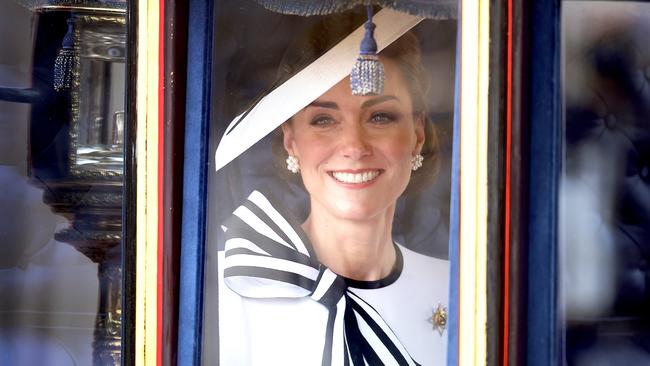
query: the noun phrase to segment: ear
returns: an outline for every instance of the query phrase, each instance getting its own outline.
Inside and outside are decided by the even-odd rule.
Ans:
[[[415,126],[416,144],[413,153],[413,155],[421,153],[425,140],[425,126],[426,120],[424,115],[425,114],[421,113],[416,116],[415,121]]]
[[[295,151],[296,151],[295,146],[294,134],[293,129],[290,122],[286,122],[281,125],[283,134],[283,145],[288,154],[291,155],[296,156]]]

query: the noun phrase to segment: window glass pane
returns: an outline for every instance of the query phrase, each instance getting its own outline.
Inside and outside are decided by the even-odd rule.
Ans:
[[[355,332],[367,331],[365,321],[386,330],[399,352],[423,364],[444,364],[447,350],[448,260],[450,177],[456,43],[455,7],[443,1],[447,13],[439,11],[437,20],[425,19],[379,54],[386,74],[383,94],[372,96],[352,96],[348,76],[358,54],[359,40],[350,43],[349,35],[366,21],[366,8],[358,7],[331,15],[306,17],[272,12],[252,1],[218,2],[216,12],[212,118],[210,144],[217,157],[210,162],[208,217],[204,302],[203,363],[228,365],[257,364],[320,364],[324,357],[343,357],[343,326],[351,355],[383,348],[365,332],[368,347]],[[375,34],[381,48],[385,33],[406,21],[404,13],[374,8]],[[423,166],[412,172],[412,157],[422,152]],[[354,326],[352,312],[370,314]],[[239,123],[230,123],[244,113]],[[287,163],[289,154],[297,159]]]
[[[563,44],[565,116],[564,133],[564,168],[561,192],[561,279],[566,361],[568,365],[603,365],[622,364],[637,365],[650,363],[650,266],[650,86],[650,44],[648,40],[650,20],[650,4],[641,2],[599,1],[564,1],[563,6]]]
[[[122,293],[121,242],[126,63],[126,0],[80,1],[13,0],[0,2],[0,90],[0,256],[0,365],[54,364],[59,365],[119,365],[120,361],[122,319],[121,300]]]

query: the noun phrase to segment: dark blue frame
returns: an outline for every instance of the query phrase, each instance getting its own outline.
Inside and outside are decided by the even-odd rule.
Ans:
[[[201,364],[203,304],[203,286],[204,252],[206,232],[206,217],[209,147],[209,126],[211,110],[211,78],[206,76],[212,75],[213,12],[214,0],[190,0],[188,7],[188,40],[187,85],[185,127],[183,192],[183,202],[181,232],[181,249],[179,305],[178,348],[177,361],[180,366]]]
[[[559,179],[561,172],[562,130],[560,52],[560,0],[538,0],[531,3],[530,16],[530,69],[528,101],[530,122],[529,208],[528,213],[528,268],[527,365],[536,366],[561,365],[561,337],[558,314],[558,231],[557,227]]]

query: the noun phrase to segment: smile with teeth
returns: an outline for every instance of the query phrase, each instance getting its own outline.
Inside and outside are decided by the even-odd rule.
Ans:
[[[380,170],[374,170],[370,171],[366,171],[357,173],[341,172],[331,172],[331,175],[338,181],[344,183],[352,184],[356,184],[365,183],[373,180],[380,174]]]

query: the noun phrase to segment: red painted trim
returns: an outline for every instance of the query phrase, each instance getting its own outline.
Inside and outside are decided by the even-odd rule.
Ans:
[[[163,259],[164,257],[164,246],[163,242],[164,238],[164,196],[163,192],[164,188],[164,146],[165,142],[164,135],[164,94],[165,90],[164,85],[164,66],[165,62],[164,55],[164,10],[165,0],[159,0],[159,39],[158,106],[158,190],[157,201],[158,199],[158,226],[157,230],[158,234],[157,243],[157,294],[156,298],[157,306],[156,343],[156,366],[162,366],[163,314],[163,299],[164,277]]]
[[[507,9],[507,64],[506,79],[506,126],[505,187],[504,220],[504,262],[503,317],[503,365],[508,366],[509,362],[509,329],[510,265],[510,236],[511,216],[510,212],[511,208],[511,166],[512,144],[512,86],[513,62],[512,58],[513,50],[513,17],[512,0],[508,0]]]

